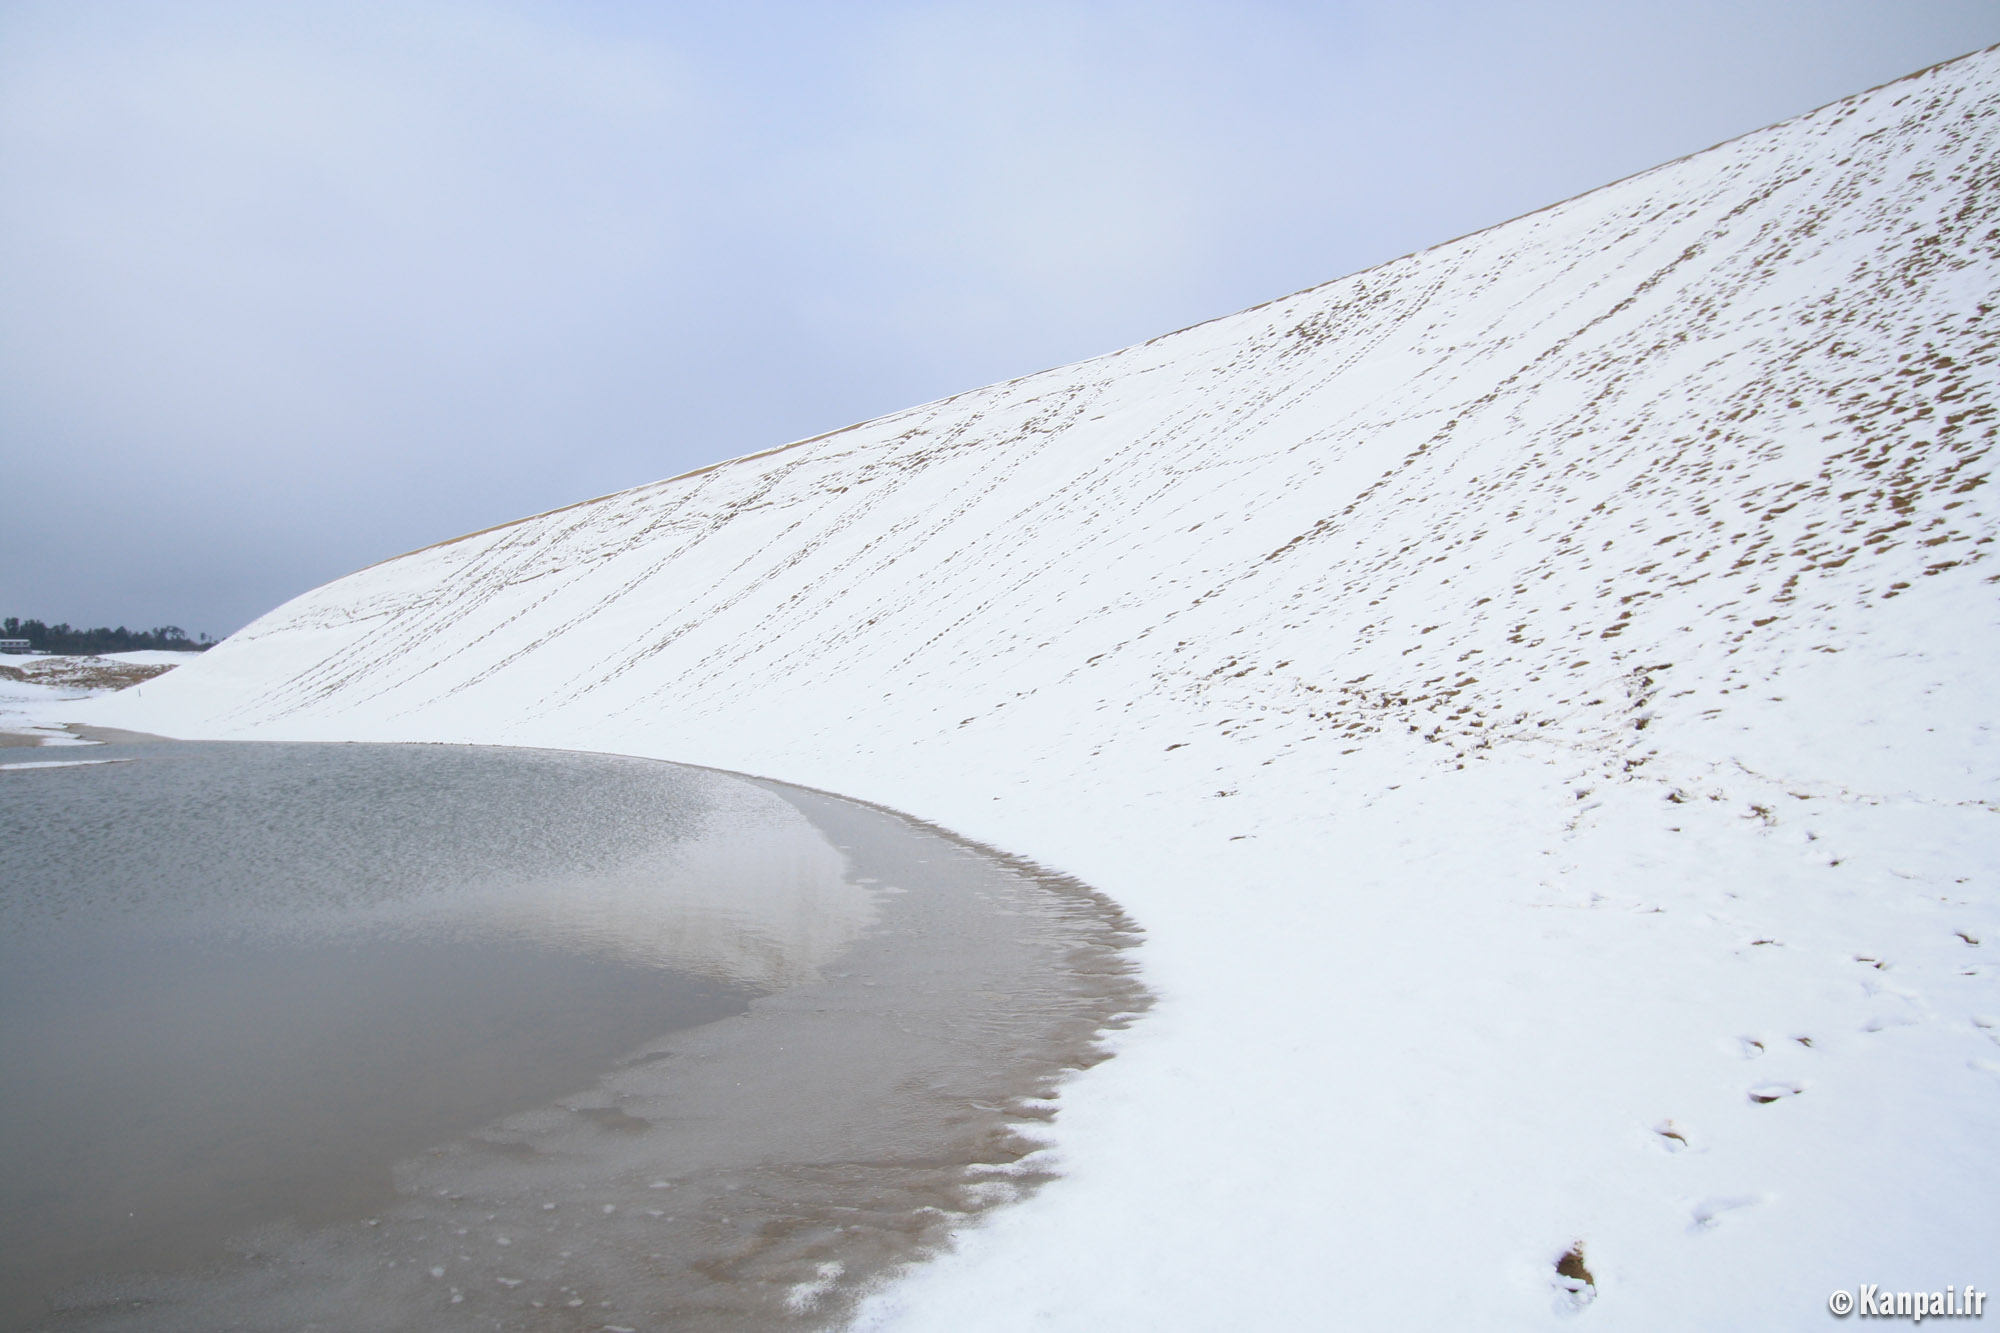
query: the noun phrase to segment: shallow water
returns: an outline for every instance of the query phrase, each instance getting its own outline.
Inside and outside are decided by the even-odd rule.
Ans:
[[[451,747],[130,744],[64,753],[131,762],[0,775],[0,1070],[0,1320],[13,1327],[764,1328],[833,1318],[869,1276],[937,1244],[951,1224],[1040,1180],[1019,1129],[1040,1119],[1063,1071],[1094,1058],[1096,1037],[1141,999],[1119,951],[1130,940],[1115,912],[1089,892],[884,812],[775,784],[620,757]]]

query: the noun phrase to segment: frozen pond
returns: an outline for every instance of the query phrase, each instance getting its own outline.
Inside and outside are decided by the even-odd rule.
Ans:
[[[0,771],[0,1325],[10,1328],[374,1327],[379,1328],[764,1328],[835,1316],[862,1280],[936,1242],[950,1221],[1034,1184],[1017,1127],[1046,1112],[1039,1100],[1140,997],[1124,959],[1124,925],[1097,895],[885,813],[823,795],[680,766],[609,756],[467,747],[134,743],[11,755],[66,767]]]

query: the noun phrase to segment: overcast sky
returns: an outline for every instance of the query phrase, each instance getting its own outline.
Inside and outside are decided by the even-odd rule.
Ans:
[[[1584,3],[731,3],[0,2],[0,615],[226,632],[320,581],[432,541],[1137,341],[1440,242],[2000,39],[1993,0],[1590,0]]]

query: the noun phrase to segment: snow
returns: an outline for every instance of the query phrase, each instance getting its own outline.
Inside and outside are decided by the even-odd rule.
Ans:
[[[62,723],[73,714],[76,701],[135,684],[191,660],[194,654],[148,650],[97,656],[41,654],[0,656],[0,745],[17,746],[77,745],[93,743],[63,729]],[[133,671],[133,667],[157,669]]]
[[[481,742],[610,750],[765,774],[893,806],[1074,874],[1113,895],[1149,932],[1141,958],[1161,1003],[1065,1090],[1051,1143],[1065,1176],[870,1299],[859,1326],[901,1330],[1402,1326],[1670,1328],[1816,1326],[1832,1290],[1991,1281],[2000,1242],[2000,902],[1996,902],[1995,609],[1986,457],[1994,436],[1998,52],[1985,51],[1444,246],[1152,342],[401,556],[302,595],[148,688],[72,706],[73,719],[180,736]],[[1576,1246],[1590,1282],[1555,1271]]]
[[[77,700],[89,697],[90,691],[30,680],[19,680],[0,674],[0,737],[13,738],[13,746],[73,745],[88,743],[61,728],[61,721],[73,713]],[[49,659],[10,658],[0,660],[0,667],[13,666],[23,662]]]
[[[20,770],[92,766],[129,761],[121,759],[95,759],[93,760],[39,761],[8,763],[0,763],[0,770]]]
[[[144,665],[181,666],[194,659],[199,654],[189,651],[165,650],[136,650],[98,655],[104,660]]]

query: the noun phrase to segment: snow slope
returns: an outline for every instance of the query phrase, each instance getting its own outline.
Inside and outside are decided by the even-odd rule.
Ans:
[[[772,775],[892,805],[1077,874],[1118,898],[1149,932],[1141,959],[1162,1003],[1067,1093],[1053,1139],[1067,1176],[873,1300],[862,1322],[896,1329],[1543,1326],[1574,1316],[1601,1328],[1817,1327],[1833,1288],[2000,1284],[2000,905],[1996,905],[1995,528],[1987,461],[1995,430],[2000,52],[1988,50],[1435,249],[1155,341],[408,554],[302,595],[145,691],[84,704],[89,721],[185,736],[457,740],[622,750]],[[1578,1241],[1593,1286],[1554,1270]]]

